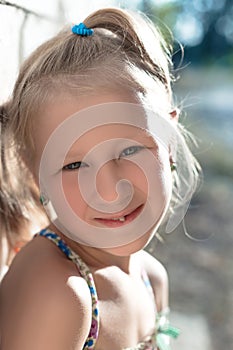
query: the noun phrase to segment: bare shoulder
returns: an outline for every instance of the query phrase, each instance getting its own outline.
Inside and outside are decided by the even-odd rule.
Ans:
[[[145,251],[141,251],[138,253],[138,257],[140,260],[140,262],[147,273],[154,291],[156,303],[158,311],[160,311],[164,309],[168,306],[168,298],[169,288],[168,275],[166,270],[164,266],[155,258],[151,255]]]
[[[157,260],[157,259],[147,252],[145,251],[140,251],[138,255],[143,265],[143,266],[147,272],[148,275],[151,279],[151,281],[154,281],[158,283],[167,283],[168,275],[167,277],[167,272],[165,268],[162,264],[162,263]]]
[[[41,252],[40,256],[32,256],[35,251],[33,246],[29,247],[16,258],[2,282],[0,293],[0,303],[1,313],[0,318],[1,342],[1,350],[19,349],[70,350],[82,349],[85,340],[88,335],[91,323],[91,296],[87,285],[85,281],[79,274],[75,265],[64,257],[51,246],[47,247]]]

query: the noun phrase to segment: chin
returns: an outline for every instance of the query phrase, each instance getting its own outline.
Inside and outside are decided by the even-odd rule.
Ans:
[[[154,230],[151,230],[151,231],[147,233],[141,237],[136,240],[125,245],[112,248],[108,248],[104,249],[104,250],[113,255],[118,256],[128,256],[141,250],[147,246],[147,245],[153,237],[154,235]]]

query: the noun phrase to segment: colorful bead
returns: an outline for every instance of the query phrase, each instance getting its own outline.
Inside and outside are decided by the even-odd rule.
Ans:
[[[91,294],[92,302],[92,323],[88,338],[85,344],[83,349],[93,349],[95,345],[98,336],[99,328],[99,320],[98,303],[98,299],[95,284],[90,271],[88,267],[75,252],[70,249],[62,238],[53,232],[52,232],[47,229],[42,229],[37,235],[43,236],[49,239],[54,242],[65,255],[75,263],[77,264],[80,272],[83,277],[87,282]]]

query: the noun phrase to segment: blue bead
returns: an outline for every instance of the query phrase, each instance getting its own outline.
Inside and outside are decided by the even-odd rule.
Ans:
[[[94,288],[90,286],[89,288],[91,293],[91,294],[95,294],[95,289]]]
[[[88,346],[92,346],[93,344],[93,340],[91,339],[89,340],[88,341]]]
[[[57,235],[53,233],[49,233],[45,235],[48,237],[50,237],[55,239],[56,237],[57,239]]]
[[[98,309],[96,308],[95,307],[94,312],[95,316],[98,316]]]

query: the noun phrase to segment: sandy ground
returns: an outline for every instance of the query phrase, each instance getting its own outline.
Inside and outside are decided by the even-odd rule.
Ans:
[[[167,268],[170,280],[170,302],[174,315],[174,321],[183,331],[173,350],[188,350],[203,349],[207,350],[232,349],[233,343],[233,206],[233,164],[232,160],[233,144],[233,78],[232,71],[215,68],[211,70],[187,70],[178,85],[178,96],[188,96],[184,104],[190,105],[186,110],[188,127],[201,141],[199,151],[195,154],[201,163],[204,173],[204,182],[198,193],[194,196],[185,219],[186,230],[193,239],[186,235],[182,224],[172,233],[163,235],[165,243],[160,243],[155,240],[151,244],[152,252]]]
[[[174,311],[171,315],[171,323],[177,325],[182,331],[177,339],[172,341],[171,344],[173,350],[189,349],[196,350],[204,349],[205,350],[212,350],[211,343],[211,338],[210,331],[208,325],[204,316],[200,314],[185,315]]]

